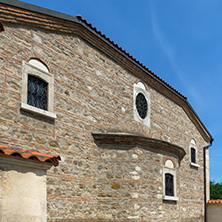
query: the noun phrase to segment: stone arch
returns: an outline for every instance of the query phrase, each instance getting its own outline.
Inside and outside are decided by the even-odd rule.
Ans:
[[[35,58],[29,58],[31,59],[27,62],[30,64],[46,72],[50,72],[49,68],[48,67],[44,62],[39,59]]]
[[[53,70],[56,70],[52,68],[54,67],[53,66],[52,63],[48,60],[47,56],[46,56],[42,54],[40,54],[37,52],[26,51],[22,56],[22,60],[28,62],[31,60],[29,59],[35,59],[40,61],[47,67],[51,74],[55,74]]]

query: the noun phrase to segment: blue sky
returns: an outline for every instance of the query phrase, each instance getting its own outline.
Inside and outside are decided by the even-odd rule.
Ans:
[[[187,97],[192,106],[208,129],[215,140],[210,150],[210,177],[218,182],[222,182],[222,151],[221,147],[222,141],[222,117],[221,115],[222,103],[222,18],[221,14],[222,8],[222,0],[188,0],[184,1],[166,0],[88,0],[79,1],[75,0],[25,0],[23,1],[75,16],[79,14],[99,30],[145,65],[154,72]]]

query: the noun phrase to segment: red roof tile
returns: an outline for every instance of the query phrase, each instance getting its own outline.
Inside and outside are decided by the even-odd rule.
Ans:
[[[27,150],[23,150],[16,148],[12,148],[4,145],[0,145],[0,153],[2,153],[6,155],[13,156],[17,156],[21,157],[25,159],[33,159],[42,162],[49,162],[53,164],[54,166],[58,166],[59,162],[61,159],[62,158],[58,155],[42,154],[44,153],[35,152],[29,149]]]
[[[105,39],[111,44],[126,55],[128,57],[138,64],[151,74],[153,76],[161,82],[172,90],[176,93],[178,94],[186,100],[187,100],[187,97],[182,94],[169,84],[153,72],[131,55],[123,49],[119,45],[115,43],[111,40],[105,35],[100,32],[102,31],[97,30],[97,28],[91,25],[93,24],[89,23],[88,23],[86,19],[83,19],[81,15],[76,15],[76,19],[77,18],[88,26],[89,28],[93,30],[98,34]]]
[[[214,200],[209,200],[207,203],[211,204],[214,203],[212,204],[217,203],[222,203],[222,200],[221,199],[218,199]]]

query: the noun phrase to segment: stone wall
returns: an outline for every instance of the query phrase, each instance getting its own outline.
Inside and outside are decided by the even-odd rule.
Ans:
[[[34,28],[4,21],[5,31],[0,33],[0,63],[1,67],[0,74],[0,133],[1,141],[10,145],[26,149],[30,148],[39,152],[56,153],[60,155],[62,160],[59,166],[49,171],[47,183],[48,221],[164,221],[203,221],[204,212],[203,147],[206,143],[200,133],[182,108],[170,99],[157,92],[148,82],[143,82],[150,95],[151,105],[150,128],[134,120],[133,107],[133,86],[140,81],[134,74],[127,71],[100,50],[95,48],[82,39],[75,35]],[[43,61],[49,68],[50,73],[54,75],[54,112],[58,115],[55,120],[31,114],[20,109],[21,101],[22,77],[22,61],[28,62],[30,58],[37,58]],[[105,149],[97,146],[91,132],[108,133],[123,133],[134,134],[165,141],[183,148],[187,154],[181,161],[176,156],[169,153],[138,145],[129,149]],[[178,201],[163,201],[163,183],[162,179],[163,163],[165,157],[170,157],[176,164]],[[199,168],[190,168],[189,145],[192,138],[196,141],[198,152],[198,160]]]

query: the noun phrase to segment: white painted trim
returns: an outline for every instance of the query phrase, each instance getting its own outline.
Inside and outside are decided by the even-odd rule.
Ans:
[[[46,65],[44,64],[38,60],[36,59],[30,59],[28,63],[32,65],[45,72],[49,73],[48,67],[44,66]]]
[[[192,166],[198,168],[200,167],[200,165],[192,162],[190,162],[190,166]]]
[[[163,168],[163,173],[162,177],[164,178],[162,178],[163,184],[163,196],[166,197],[175,198],[173,197],[178,198],[176,197],[177,195],[177,174],[175,168],[169,168],[165,166]],[[167,173],[172,174],[173,176],[174,193],[174,196],[169,196],[165,195],[165,174]]]
[[[171,196],[165,196],[164,195],[163,200],[176,201],[180,200],[179,199],[179,197]]]
[[[35,66],[24,61],[23,60],[22,71],[22,90],[21,99],[21,103],[27,104],[27,98],[28,88],[27,90],[28,75],[31,75],[41,79],[48,83],[48,90],[47,109],[48,109],[47,111],[51,113],[53,112],[54,100],[54,75],[51,74],[42,70]]]
[[[201,166],[198,164],[197,163],[198,161],[199,163],[198,158],[198,151],[196,143],[194,139],[191,139],[189,147],[189,152],[190,166],[192,166],[198,168]],[[192,147],[195,151],[195,153],[196,163],[195,163],[191,161],[191,149]]]
[[[33,106],[29,105],[25,103],[21,103],[21,109],[32,113],[34,114],[38,114],[52,119],[56,119],[56,114],[42,109],[37,108]]]
[[[151,108],[150,93],[146,91],[145,86],[141,83],[139,82],[138,84],[134,84],[133,101],[134,118],[137,121],[141,123],[142,123],[148,127],[150,127],[150,118]],[[144,120],[139,116],[136,106],[136,96],[140,93],[142,93],[145,97],[147,102],[148,108],[147,115]]]

